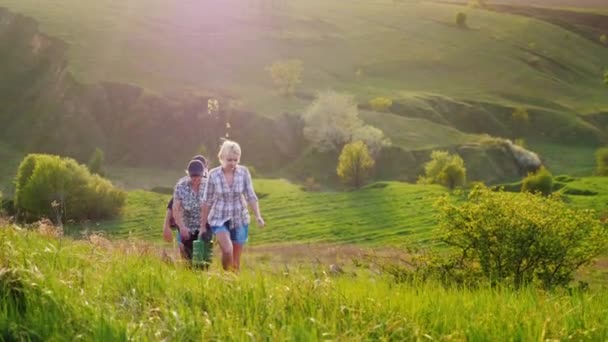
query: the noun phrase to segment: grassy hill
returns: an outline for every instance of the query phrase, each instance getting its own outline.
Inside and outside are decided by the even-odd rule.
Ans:
[[[354,93],[363,102],[375,96],[386,96],[405,101],[413,94],[438,94],[464,100],[487,101],[506,105],[521,104],[581,113],[601,111],[608,107],[606,92],[601,86],[600,72],[608,58],[608,50],[561,28],[533,19],[479,10],[469,10],[469,30],[458,29],[454,24],[454,13],[463,9],[458,6],[422,1],[406,1],[398,5],[391,1],[277,1],[253,0],[203,1],[134,1],[104,0],[93,3],[70,0],[59,0],[45,6],[34,0],[0,0],[0,5],[31,16],[40,21],[42,30],[69,43],[70,68],[81,79],[87,81],[111,80],[139,84],[154,90],[173,91],[177,89],[208,89],[229,92],[241,98],[246,106],[266,115],[271,115],[306,105],[307,101],[300,99],[285,100],[277,96],[264,67],[281,58],[299,58],[304,64],[302,92],[311,94],[319,90],[334,88]],[[529,63],[537,58],[540,67]],[[363,75],[358,78],[356,72],[360,69]]]

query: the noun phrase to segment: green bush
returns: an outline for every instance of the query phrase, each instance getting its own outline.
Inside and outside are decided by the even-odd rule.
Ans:
[[[458,12],[456,15],[456,23],[458,27],[463,28],[467,28],[467,14],[463,12]]]
[[[375,111],[381,112],[385,112],[389,110],[393,103],[391,99],[390,98],[382,97],[377,97],[369,101],[370,107]]]
[[[530,173],[527,177],[525,177],[522,183],[522,187],[521,191],[524,192],[540,193],[545,196],[547,196],[553,192],[553,178],[551,174],[546,168],[542,167],[534,173]]]
[[[432,151],[431,156],[431,161],[425,164],[425,175],[420,177],[418,181],[419,183],[428,184],[439,184],[448,187],[449,189],[453,189],[458,186],[464,186],[466,182],[466,170],[463,159],[457,155],[451,155],[446,151]]]
[[[604,34],[603,33],[600,37],[600,41],[603,45],[608,46],[608,35]]]
[[[598,149],[595,154],[596,160],[596,174],[600,176],[608,176],[608,147],[603,147],[605,148]]]
[[[447,196],[437,202],[439,223],[444,241],[456,251],[451,260],[458,260],[472,273],[479,273],[490,282],[510,285],[517,288],[529,283],[536,283],[546,288],[565,286],[572,280],[575,271],[580,267],[589,263],[608,247],[608,231],[596,217],[593,211],[572,209],[556,195],[545,197],[529,193],[509,193],[501,191],[495,192],[485,187],[481,186],[471,191],[466,202],[460,205],[452,202]]]
[[[69,158],[61,158],[57,156],[37,154],[30,154],[24,158],[18,170],[16,178],[15,206],[24,216],[28,221],[46,217],[53,219],[56,223],[60,223],[64,220],[77,220],[110,218],[118,214],[126,199],[126,194],[122,191],[117,189],[107,180],[97,175],[92,175],[86,167]]]

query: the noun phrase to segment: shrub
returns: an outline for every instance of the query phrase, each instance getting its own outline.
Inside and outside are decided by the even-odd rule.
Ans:
[[[295,88],[301,81],[302,65],[302,61],[295,59],[278,61],[277,61],[267,68],[270,74],[272,80],[275,85],[283,95],[291,95],[295,92]]]
[[[463,28],[467,28],[467,14],[463,12],[458,12],[456,15],[456,23],[458,27]]]
[[[373,99],[369,101],[369,103],[373,111],[383,112],[387,111],[391,107],[393,102],[390,98],[382,97],[377,97]]]
[[[603,45],[608,46],[608,35],[604,34],[603,33],[600,37],[600,41]]]
[[[344,183],[358,188],[362,186],[364,182],[370,175],[375,163],[368,150],[366,145],[363,142],[359,141],[345,145],[340,155],[337,170],[338,175]]]
[[[495,192],[485,187],[481,186],[471,191],[466,202],[462,205],[454,204],[446,196],[437,202],[439,223],[444,241],[456,251],[451,260],[460,260],[472,273],[479,272],[492,283],[503,283],[517,288],[528,283],[537,283],[546,288],[565,286],[572,280],[575,271],[580,267],[589,263],[608,247],[608,232],[596,217],[594,211],[570,209],[558,196],[544,197],[529,193],[509,193],[501,191]]]
[[[527,177],[525,177],[522,183],[522,192],[540,193],[545,196],[547,196],[552,193],[553,189],[553,179],[552,175],[545,167],[541,167],[540,169],[533,173],[529,173]]]
[[[425,175],[419,178],[419,183],[434,184],[439,184],[447,187],[453,189],[458,186],[463,186],[466,182],[466,170],[463,159],[457,155],[451,155],[446,151],[432,151],[431,156],[431,161],[425,164]]]
[[[604,147],[597,150],[595,154],[596,160],[596,174],[600,176],[608,176],[608,147]]]
[[[92,175],[86,167],[69,158],[61,158],[57,156],[37,154],[30,154],[24,158],[18,170],[16,180],[15,207],[29,219],[38,219],[44,217],[53,218],[58,224],[67,219],[77,220],[109,218],[117,215],[124,204],[126,196],[124,192],[113,187],[109,181],[98,175]]]

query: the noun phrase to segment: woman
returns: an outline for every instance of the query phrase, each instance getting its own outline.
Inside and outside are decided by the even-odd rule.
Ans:
[[[191,160],[188,165],[187,171],[188,177],[180,179],[176,186],[174,191],[172,211],[179,234],[179,240],[183,245],[183,254],[189,261],[192,257],[192,243],[199,233],[201,221],[200,215],[201,213],[201,202],[204,191],[203,176],[205,173],[205,167],[200,160]]]
[[[221,147],[218,156],[221,166],[215,168],[210,171],[203,199],[201,214],[201,227],[206,227],[207,222],[216,236],[222,252],[222,265],[225,270],[233,269],[237,272],[240,268],[240,259],[243,248],[248,239],[248,232],[250,217],[246,206],[248,202],[256,217],[257,224],[260,228],[264,227],[265,223],[260,213],[257,196],[254,191],[251,176],[247,168],[239,165],[241,154],[241,149],[238,143],[226,139]],[[206,228],[202,228],[200,234],[204,233]]]
[[[172,196],[167,205],[165,218],[163,228],[163,237],[166,242],[173,242],[172,230],[176,230],[176,240],[177,240],[181,256],[187,260],[187,256],[185,253],[183,244],[181,238],[181,234],[175,221],[173,210],[173,204],[174,200]],[[208,166],[209,165],[207,160],[204,156],[200,155],[195,156],[190,159],[200,161],[203,165],[202,181],[203,187],[207,176]],[[178,180],[176,187],[177,188],[181,183],[190,181],[190,177],[188,175]],[[187,169],[185,173],[188,173]],[[198,192],[202,195],[202,192]]]

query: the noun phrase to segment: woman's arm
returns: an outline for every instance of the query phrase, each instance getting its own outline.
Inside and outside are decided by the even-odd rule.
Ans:
[[[210,174],[208,181],[204,187],[204,191],[203,196],[201,202],[201,213],[200,220],[201,220],[199,232],[199,238],[202,238],[202,235],[206,233],[207,229],[208,217],[210,210],[215,201],[216,193],[216,185]]]
[[[245,180],[244,195],[256,217],[256,221],[259,227],[262,228],[266,225],[261,215],[258,198],[254,191],[252,179],[248,169],[246,167],[245,170],[246,171]]]
[[[171,209],[167,209],[163,227],[163,235],[164,239],[166,242],[170,242],[173,240],[173,236],[171,231],[170,222],[172,215],[172,211]]]
[[[183,210],[181,202],[177,197],[174,198],[173,209],[173,216],[177,225],[183,240],[184,240],[188,239],[189,235],[188,227],[186,227],[184,222],[183,219]]]

